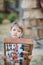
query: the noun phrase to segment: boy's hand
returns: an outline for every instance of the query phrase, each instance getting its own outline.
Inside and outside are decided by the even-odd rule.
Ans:
[[[7,56],[2,56],[2,57],[5,61],[7,58]]]
[[[30,55],[29,54],[28,59],[31,59],[32,57],[32,55]]]

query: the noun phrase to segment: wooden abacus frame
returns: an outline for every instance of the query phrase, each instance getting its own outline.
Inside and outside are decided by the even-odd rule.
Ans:
[[[30,51],[29,55],[32,55],[33,43],[32,39],[22,38],[5,38],[4,41],[4,55],[6,55],[6,48],[5,44],[13,44],[11,43],[16,44],[20,44],[18,43],[25,44],[29,44],[30,45],[29,49],[30,47]],[[28,64],[24,63],[22,65],[26,64],[25,65],[29,65],[31,60],[29,58],[27,61],[27,63]],[[4,61],[4,65],[8,65],[5,60]],[[15,64],[14,63],[14,65],[15,65]]]

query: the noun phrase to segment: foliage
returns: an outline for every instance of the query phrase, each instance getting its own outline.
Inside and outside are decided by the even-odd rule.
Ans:
[[[4,18],[4,16],[1,12],[0,15],[0,23],[1,25]]]
[[[8,16],[8,18],[10,21],[11,22],[15,21],[18,17],[19,16],[15,13],[10,13]]]

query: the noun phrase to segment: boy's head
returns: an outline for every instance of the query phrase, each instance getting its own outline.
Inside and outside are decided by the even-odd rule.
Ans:
[[[11,26],[11,31],[10,29],[11,36],[15,38],[15,37],[18,38],[22,36],[24,31],[23,28],[23,24],[17,21],[16,22],[14,21]]]

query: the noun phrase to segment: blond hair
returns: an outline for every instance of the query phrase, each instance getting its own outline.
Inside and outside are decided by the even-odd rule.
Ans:
[[[21,30],[23,33],[24,31],[24,27],[22,23],[17,21],[14,21],[11,25],[11,30],[15,25],[18,26]]]

